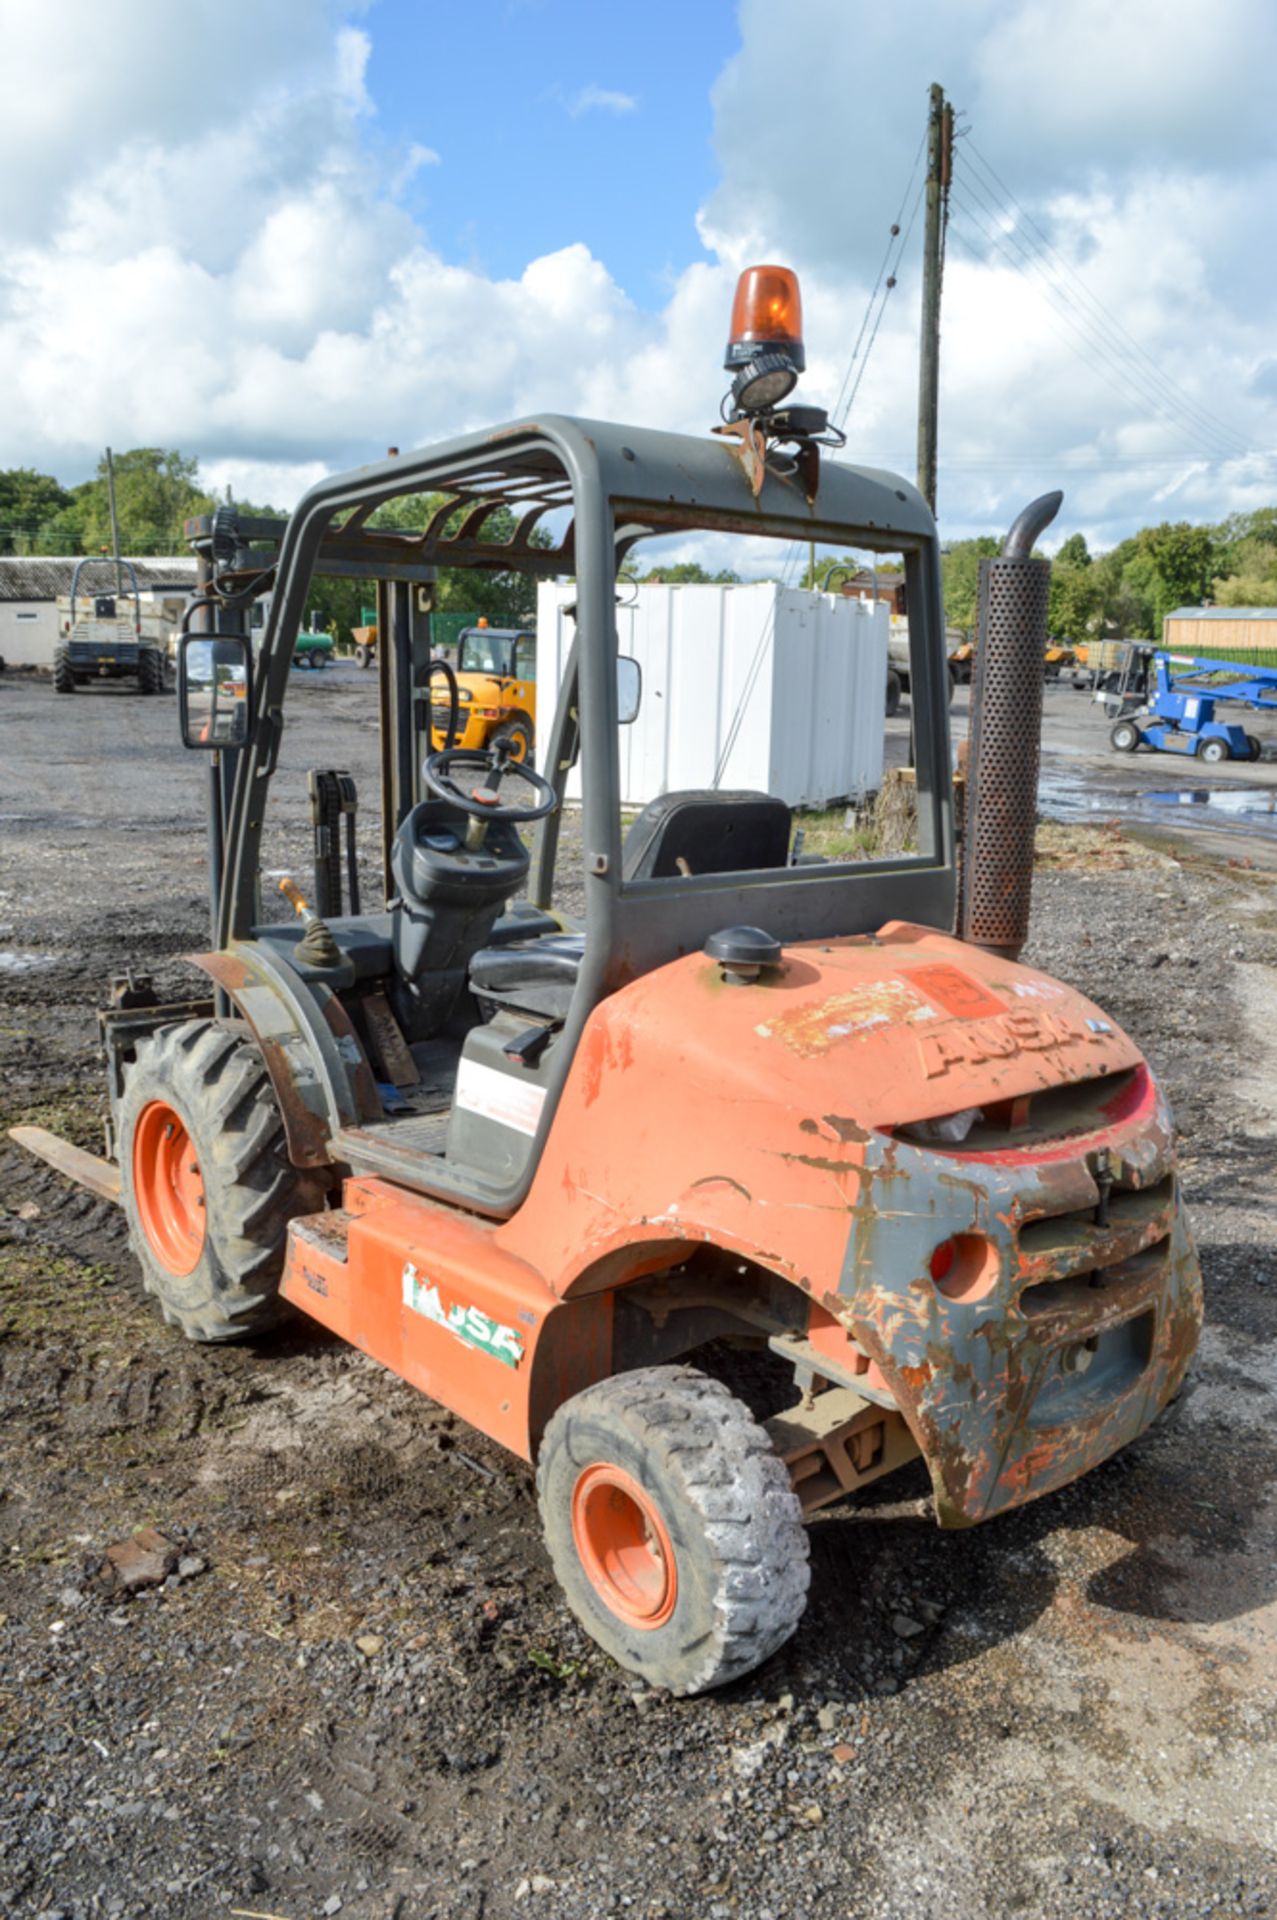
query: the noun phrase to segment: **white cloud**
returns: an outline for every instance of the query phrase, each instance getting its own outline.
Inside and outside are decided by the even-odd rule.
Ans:
[[[592,84],[584,87],[566,102],[567,111],[575,118],[592,111],[601,111],[617,115],[632,113],[638,105],[637,97],[619,91],[606,89]]]
[[[1105,545],[1156,512],[1206,520],[1277,496],[1277,364],[1270,336],[1274,270],[1263,238],[1277,191],[1277,139],[1267,116],[1267,76],[1277,64],[1277,9],[1260,0],[1142,0],[960,0],[899,0],[889,11],[860,0],[740,0],[741,47],[713,89],[720,181],[696,214],[708,256],[673,278],[663,312],[642,314],[585,244],[568,244],[500,280],[448,258],[399,203],[411,178],[440,158],[425,142],[386,151],[366,79],[376,17],[334,0],[194,0],[177,35],[163,0],[129,0],[103,36],[99,0],[65,0],[42,11],[0,0],[0,380],[7,398],[0,465],[33,464],[72,478],[90,470],[102,444],[164,443],[199,453],[210,480],[286,506],[321,472],[544,407],[702,431],[716,418],[734,272],[750,258],[777,257],[802,273],[809,363],[804,395],[828,402],[838,393],[880,260],[919,145],[930,78],[941,74],[972,131],[959,143],[943,322],[940,511],[948,536],[1004,524],[1028,495],[1060,480],[1068,495],[1062,525]],[[916,228],[855,398],[848,457],[912,469],[918,296]],[[572,113],[635,111],[635,97],[591,85],[563,104]],[[198,99],[173,76],[200,73]],[[251,39],[252,64],[226,58]]]

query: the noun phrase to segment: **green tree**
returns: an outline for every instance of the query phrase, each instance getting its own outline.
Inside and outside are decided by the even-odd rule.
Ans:
[[[115,488],[121,548],[125,554],[171,554],[187,552],[183,523],[188,517],[210,511],[214,504],[212,496],[198,485],[198,462],[174,450],[141,447],[114,455]],[[105,456],[99,463],[97,477],[78,493],[83,496],[83,543],[88,552],[111,547],[111,527]]]
[[[694,561],[658,565],[645,574],[636,574],[631,576],[641,583],[658,584],[740,584],[741,576],[728,568],[712,573]]]
[[[1224,527],[1215,530],[1217,552],[1222,556],[1213,589],[1216,603],[1228,606],[1277,605],[1277,509],[1261,509],[1251,514],[1234,516]]]
[[[1102,581],[1088,559],[1085,564],[1064,564],[1058,555],[1052,567],[1048,616],[1048,627],[1051,634],[1079,644],[1096,634],[1100,623],[1102,600]]]
[[[1214,598],[1217,605],[1229,607],[1277,606],[1277,568],[1267,569],[1256,568],[1252,571],[1242,571],[1216,580],[1214,584]]]
[[[71,505],[71,497],[53,477],[29,468],[0,470],[0,553],[12,554],[33,553],[44,550],[43,537],[46,528]]]
[[[1216,546],[1210,528],[1183,523],[1166,523],[1142,530],[1135,538],[1135,552],[1123,570],[1123,578],[1143,600],[1147,614],[1146,632],[1158,638],[1166,615],[1179,606],[1199,604],[1209,596],[1216,559]]]
[[[1090,567],[1091,557],[1084,535],[1078,530],[1066,538],[1055,557],[1055,565],[1074,568]]]
[[[516,569],[503,571],[442,567],[436,582],[437,610],[487,618],[494,627],[527,625],[535,618],[536,580]],[[308,607],[341,643],[349,639],[352,626],[365,624],[361,614],[375,603],[373,583],[326,576],[312,581]],[[369,526],[408,532],[422,532],[436,511],[447,502],[444,495],[407,495],[384,504],[370,517]],[[491,516],[484,530],[487,538],[498,542],[513,535],[515,519],[503,508]],[[537,528],[532,535],[533,546],[550,546],[552,536]]]
[[[877,572],[880,579],[900,575],[903,571],[902,563],[887,558],[849,554],[833,557],[826,553],[817,553],[814,562],[809,557],[799,584],[803,589],[828,590],[831,585],[835,589],[857,575]]]
[[[953,543],[942,550],[941,563],[946,624],[969,632],[974,628],[977,616],[980,560],[996,556],[1000,552],[1001,542],[993,536],[980,536]]]

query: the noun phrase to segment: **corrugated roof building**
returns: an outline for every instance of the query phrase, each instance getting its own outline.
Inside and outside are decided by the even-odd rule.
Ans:
[[[1179,607],[1164,618],[1162,645],[1168,650],[1197,657],[1252,660],[1259,665],[1277,665],[1277,607],[1206,607]]]
[[[58,632],[57,596],[69,594],[78,557],[4,556],[0,558],[0,657],[8,666],[50,666]],[[196,562],[193,555],[177,556],[152,556],[130,560],[145,607],[147,596],[163,589],[185,592],[195,586]],[[110,556],[88,556],[96,563],[85,571],[80,591],[106,591],[110,584]],[[126,567],[124,577],[127,585],[130,578]]]

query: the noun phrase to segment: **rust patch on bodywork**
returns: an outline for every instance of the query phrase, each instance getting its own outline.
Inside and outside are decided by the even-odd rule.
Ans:
[[[306,1031],[274,981],[241,951],[231,950],[185,956],[225,990],[261,1052],[283,1122],[290,1161],[297,1166],[314,1167],[331,1163],[332,1101],[341,1125],[380,1116],[381,1108],[368,1065],[343,1007],[327,989],[306,989],[322,1012],[323,1030],[331,1035],[331,1065],[322,1058],[322,1050]]]
[[[766,475],[766,439],[760,428],[751,418],[743,417],[711,429],[714,433],[726,439],[731,453],[740,463],[755,499],[759,498]]]
[[[373,1121],[381,1119],[383,1111],[375,1080],[352,1023],[341,1001],[331,994],[323,1006],[324,1017],[330,1029],[341,1045],[343,1057],[348,1063],[350,1079],[360,1120]]]
[[[1196,1347],[1202,1312],[1200,1271],[1174,1174],[1174,1145],[1169,1113],[1148,1076],[1143,1101],[1118,1124],[1108,1124],[1047,1157],[1011,1152],[949,1156],[897,1140],[872,1146],[866,1160],[872,1178],[856,1211],[839,1300],[825,1299],[871,1359],[928,1458],[941,1525],[968,1525],[1069,1483],[1134,1439],[1177,1391]],[[888,1200],[878,1181],[888,1170],[894,1177]]]
[[[279,1036],[261,1018],[249,997],[250,989],[257,984],[243,961],[236,955],[222,952],[187,956],[224,989],[247,1024],[260,1051],[280,1110],[291,1162],[299,1166],[317,1166],[329,1163],[327,1116],[312,1109],[303,1096],[290,1055]]]

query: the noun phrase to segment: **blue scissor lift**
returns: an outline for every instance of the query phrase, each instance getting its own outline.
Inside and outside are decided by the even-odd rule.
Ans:
[[[1149,660],[1150,680],[1141,705],[1120,714],[1110,732],[1110,744],[1118,751],[1133,752],[1140,747],[1195,757],[1210,765],[1231,759],[1258,760],[1264,743],[1237,721],[1216,718],[1216,709],[1224,704],[1277,712],[1277,668],[1260,667],[1251,663],[1194,658],[1154,650]]]

